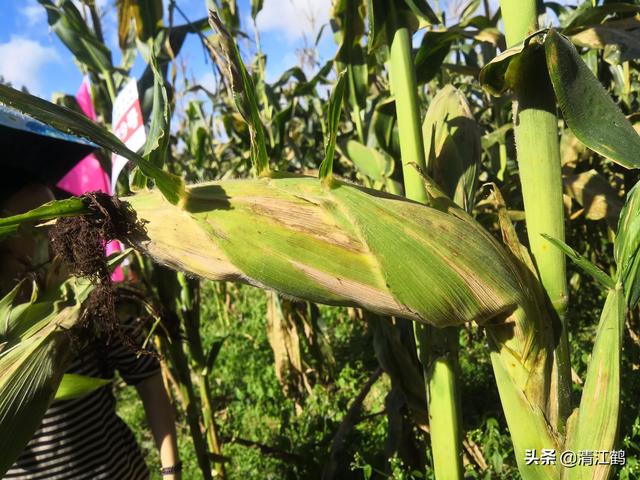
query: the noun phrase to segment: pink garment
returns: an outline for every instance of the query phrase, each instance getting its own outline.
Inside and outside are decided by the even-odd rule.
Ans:
[[[83,159],[60,180],[56,186],[74,195],[79,196],[91,191],[100,191],[109,194],[111,191],[109,177],[102,168],[97,158],[92,154],[90,154]],[[85,77],[76,95],[76,99],[80,107],[87,117],[95,121],[96,116],[91,97],[88,77]],[[107,255],[121,251],[120,243],[116,241],[111,241],[106,246],[106,251]],[[118,266],[112,275],[112,280],[117,282],[124,280],[124,275],[121,268]]]

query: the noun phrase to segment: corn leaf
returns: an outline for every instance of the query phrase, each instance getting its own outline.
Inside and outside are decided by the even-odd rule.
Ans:
[[[14,286],[12,290],[5,295],[0,301],[0,338],[6,339],[7,338],[12,327],[12,317],[16,317],[12,314],[14,300],[23,286],[23,282],[20,282]],[[34,283],[34,293],[37,291]],[[0,351],[3,349],[0,346]]]
[[[392,175],[394,168],[393,160],[390,156],[375,149],[364,145],[356,140],[351,140],[346,143],[345,150],[346,156],[351,160],[360,172],[374,181],[384,183]]]
[[[205,365],[208,371],[211,372],[216,360],[227,337],[223,337],[219,339],[212,342],[210,349],[207,355]]]
[[[258,175],[268,174],[270,170],[264,130],[256,97],[256,90],[252,80],[247,71],[235,41],[216,12],[210,9],[209,14],[209,22],[214,31],[216,31],[220,39],[220,43],[226,62],[222,67],[231,84],[236,105],[240,113],[249,127],[250,132],[252,159]]]
[[[145,45],[140,42],[139,46],[142,53],[153,74],[153,99],[149,130],[142,157],[151,164],[159,168],[163,167],[169,143],[169,129],[170,117],[169,104],[164,76],[158,67],[158,55],[162,45],[152,39]],[[134,189],[147,188],[146,178],[140,174],[139,168],[133,175],[132,186]]]
[[[420,47],[417,52],[415,58],[416,80],[419,86],[432,80],[440,70],[442,64],[449,53],[454,40],[460,37],[460,33],[450,30],[445,31],[427,31],[422,39]]]
[[[365,108],[368,86],[368,69],[365,52],[360,40],[365,32],[365,0],[341,0],[336,2],[333,11],[333,16],[339,28],[334,36],[339,46],[335,59],[337,72],[345,71],[348,78],[347,95],[352,111],[352,117],[356,116]],[[360,118],[354,118],[354,122],[361,122]]]
[[[111,51],[96,36],[94,32],[90,30],[74,3],[70,0],[62,0],[57,6],[50,0],[37,0],[45,8],[47,13],[48,23],[61,40],[73,54],[78,61],[86,65],[88,69],[96,73],[101,72],[111,72],[114,68],[112,64]]]
[[[110,384],[112,380],[77,374],[64,374],[59,385],[54,398],[55,401],[60,401],[76,399],[80,398],[106,385]]]
[[[74,216],[90,212],[89,211],[84,201],[84,199],[73,197],[68,199],[52,201],[28,212],[10,217],[0,218],[0,240],[6,236],[16,232],[21,225],[26,223],[31,224],[36,224],[66,216]]]
[[[370,138],[373,132],[378,145],[388,154],[393,158],[399,158],[399,141],[398,132],[396,126],[396,119],[395,100],[392,98],[385,98],[378,101],[373,112],[370,124]]]
[[[480,71],[479,79],[482,86],[492,95],[500,95],[514,86],[508,82],[507,73],[512,61],[516,60],[522,53],[529,43],[525,39],[525,42],[513,46],[504,51],[494,58],[486,65]]]
[[[620,62],[632,60],[640,57],[640,20],[635,17],[629,19],[606,22],[601,25],[596,25],[571,36],[572,43],[578,46],[599,49],[604,49],[608,46],[616,46],[620,51]]]
[[[144,148],[143,155],[151,163],[159,167],[163,166],[166,153],[169,141],[169,123],[170,117],[169,104],[164,77],[160,71],[158,65],[156,52],[161,48],[149,43],[149,56],[146,60],[151,67],[154,75],[153,102],[150,125],[146,143]]]
[[[381,47],[388,47],[391,43],[396,30],[400,28],[407,28],[412,32],[427,26],[440,23],[438,18],[425,0],[367,0],[367,7],[369,27],[368,44],[369,51],[373,51]]]
[[[588,369],[579,409],[569,418],[567,436],[564,449],[576,452],[583,451],[610,451],[615,449],[620,407],[620,358],[622,346],[622,336],[626,314],[625,298],[621,289],[615,288],[609,292],[601,315],[595,342]],[[574,468],[566,468],[563,477],[569,480],[581,480],[587,478],[609,478],[612,468],[611,464],[599,464],[591,466],[578,465]]]
[[[640,6],[622,2],[612,2],[604,5],[594,6],[589,2],[585,2],[572,12],[574,13],[566,19],[564,25],[564,33],[571,34],[581,29],[602,23],[605,18],[613,14],[620,13],[627,13],[631,14],[640,12]]]
[[[254,20],[255,20],[259,12],[262,10],[263,6],[263,1],[265,0],[251,0],[251,15]]]
[[[640,137],[598,80],[592,73],[569,40],[554,30],[550,30],[544,43],[549,74],[562,112],[565,120],[577,138],[594,151],[627,168],[640,168]]]
[[[346,87],[346,77],[345,72],[341,72],[329,100],[327,111],[327,135],[325,141],[325,157],[321,164],[319,171],[319,176],[321,180],[330,182],[333,174],[333,163],[338,130],[342,109],[342,105]]]
[[[615,282],[611,277],[565,243],[546,234],[541,235],[558,248],[581,269],[592,277],[603,287],[607,289],[611,289],[615,288]]]
[[[640,298],[640,183],[637,183],[628,194],[626,202],[622,210],[618,226],[618,233],[614,243],[614,253],[618,267],[618,278],[622,283],[628,305],[630,309],[634,309]]]
[[[441,23],[436,14],[433,11],[426,0],[404,0],[405,3],[417,18],[420,19],[421,24],[425,26],[432,25]]]

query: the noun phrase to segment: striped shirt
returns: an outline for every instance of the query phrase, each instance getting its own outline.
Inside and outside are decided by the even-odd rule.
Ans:
[[[149,478],[149,472],[133,434],[123,421],[116,414],[116,404],[112,386],[108,385],[78,399],[54,402],[47,411],[40,426],[17,461],[3,478],[15,480],[95,480],[100,479],[141,480]],[[147,355],[139,356],[129,347],[123,345],[120,341],[113,339],[108,347],[94,344],[81,350],[67,372],[103,378],[113,378],[116,370],[127,384],[133,385],[159,372],[159,365],[155,358]]]

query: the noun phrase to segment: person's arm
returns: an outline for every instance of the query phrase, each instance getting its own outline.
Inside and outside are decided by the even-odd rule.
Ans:
[[[136,388],[143,402],[147,418],[157,447],[159,451],[162,468],[167,468],[177,465],[179,461],[179,455],[177,445],[177,439],[173,409],[164,386],[160,372],[149,377],[137,384]],[[182,476],[178,473],[173,475],[164,475],[162,480],[180,480]]]

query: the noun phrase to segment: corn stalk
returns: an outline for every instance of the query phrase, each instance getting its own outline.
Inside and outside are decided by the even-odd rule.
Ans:
[[[457,385],[457,353],[458,331],[455,327],[439,330],[426,325],[413,324],[419,358],[422,364],[425,378],[434,469],[438,478],[463,478],[462,455],[461,408]],[[395,99],[405,191],[407,198],[427,204],[428,199],[422,178],[416,167],[426,169],[415,71],[412,53],[411,29],[398,18],[402,14],[391,2],[390,7],[390,26],[395,29],[390,46],[390,54],[389,71],[392,95]]]
[[[527,231],[532,257],[548,296],[562,323],[553,374],[557,387],[558,399],[552,400],[557,406],[557,411],[551,412],[550,422],[560,431],[564,431],[564,424],[571,410],[571,383],[567,328],[564,316],[568,301],[565,258],[561,251],[552,247],[541,235],[545,234],[564,241],[564,230],[563,193],[557,118],[556,113],[555,96],[546,70],[540,67],[540,59],[544,57],[542,50],[531,50],[529,55],[521,59],[522,65],[514,82],[513,114],[519,171],[526,218]],[[521,42],[538,28],[536,0],[500,0],[508,47]]]

